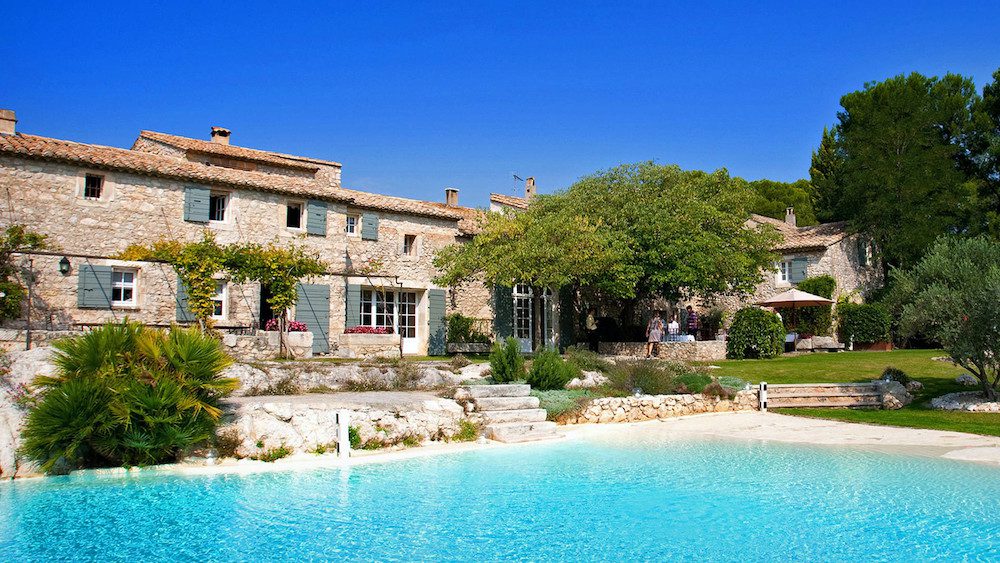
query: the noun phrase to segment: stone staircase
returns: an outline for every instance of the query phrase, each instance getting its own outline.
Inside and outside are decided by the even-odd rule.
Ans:
[[[530,386],[525,384],[504,384],[500,385],[472,385],[459,387],[454,398],[464,405],[470,419],[482,425],[484,435],[490,439],[507,443],[533,441],[561,437],[556,431],[556,422],[546,421],[546,410],[539,408],[539,398],[530,396]]]
[[[844,383],[840,384],[768,384],[768,408],[804,407],[811,408],[833,407],[848,408],[879,408],[883,406],[883,398],[884,390],[876,383]]]

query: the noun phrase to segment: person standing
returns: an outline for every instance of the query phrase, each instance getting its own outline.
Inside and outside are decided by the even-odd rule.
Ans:
[[[680,333],[680,326],[677,320],[677,316],[673,315],[670,321],[667,326],[667,341],[677,341]]]
[[[657,346],[663,337],[664,327],[659,311],[656,311],[647,326],[646,333],[647,340],[646,355],[646,359],[650,358],[654,350],[654,347]]]
[[[585,321],[585,326],[587,334],[590,351],[597,353],[599,348],[598,325],[595,314],[595,311],[592,307],[589,311]]]
[[[700,321],[698,313],[694,311],[692,306],[688,305],[686,308],[687,314],[687,333],[693,336],[695,340],[698,340],[698,331],[700,327]]]

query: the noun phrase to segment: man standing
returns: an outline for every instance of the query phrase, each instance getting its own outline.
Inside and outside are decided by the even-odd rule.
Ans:
[[[598,326],[595,315],[595,311],[592,307],[588,313],[585,323],[585,326],[587,333],[590,351],[597,353],[599,340],[598,337]]]
[[[687,333],[693,336],[695,340],[698,340],[699,318],[698,313],[694,311],[691,305],[686,306],[687,316]]]

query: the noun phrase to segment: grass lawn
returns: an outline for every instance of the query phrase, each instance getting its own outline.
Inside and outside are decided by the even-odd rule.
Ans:
[[[923,390],[917,393],[913,403],[899,410],[826,409],[802,408],[776,409],[776,412],[811,417],[863,423],[957,431],[987,435],[1000,436],[1000,414],[932,410],[928,402],[933,398],[950,392],[971,390],[954,382],[954,378],[964,371],[948,362],[932,361],[932,357],[945,355],[941,350],[898,350],[890,352],[868,352],[822,353],[765,360],[730,360],[710,363],[722,369],[712,370],[713,375],[739,377],[752,383],[763,381],[776,384],[790,383],[863,382],[878,378],[885,367],[893,365],[924,385]]]

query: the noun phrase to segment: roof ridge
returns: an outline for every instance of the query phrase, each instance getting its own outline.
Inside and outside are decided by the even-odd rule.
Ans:
[[[232,153],[244,151],[261,154],[274,158],[331,166],[342,167],[342,163],[317,158],[243,146],[222,144],[195,138],[150,130],[140,130],[139,137],[170,144],[172,140],[175,142],[180,141],[188,145],[195,145],[195,148],[182,146],[178,148],[203,152]],[[229,156],[239,157],[235,153]]]

